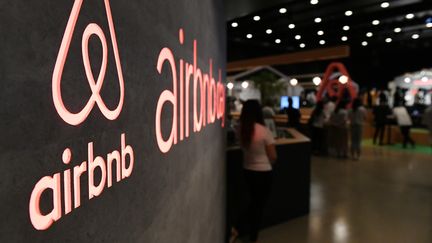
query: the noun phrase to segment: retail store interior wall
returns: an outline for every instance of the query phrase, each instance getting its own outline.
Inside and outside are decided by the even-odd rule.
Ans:
[[[177,76],[180,71],[180,59],[193,64],[194,39],[197,39],[197,66],[205,73],[209,73],[211,58],[212,76],[218,81],[219,68],[224,81],[226,60],[225,20],[220,0],[141,1],[81,1],[0,1],[1,64],[0,115],[0,170],[2,178],[0,184],[0,242],[222,242],[224,235],[224,136],[220,112],[214,123],[208,124],[198,132],[193,132],[193,80],[190,86],[190,136],[181,140],[179,127],[178,140],[166,153],[161,152],[157,139],[157,103],[164,90],[173,91],[172,74],[167,60],[162,63],[160,75],[157,68],[158,57],[171,57],[169,51],[159,56],[164,47],[171,49],[177,68]],[[174,107],[168,102],[162,106],[161,120],[162,140],[168,139],[172,127]],[[112,166],[108,161],[117,156],[121,164],[121,178],[116,175],[117,160],[113,160]],[[180,31],[182,27],[184,43],[180,44]],[[104,47],[107,52],[107,58],[102,57]]]

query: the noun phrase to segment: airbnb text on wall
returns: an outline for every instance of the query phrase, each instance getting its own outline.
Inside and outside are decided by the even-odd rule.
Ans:
[[[195,237],[201,241],[212,242],[223,236],[223,183],[225,95],[224,75],[225,59],[223,20],[220,15],[221,7],[217,1],[197,1],[191,5],[185,1],[169,3],[131,1],[127,3],[111,0],[75,0],[62,3],[47,1],[29,4],[25,1],[2,4],[10,10],[9,16],[1,17],[0,29],[4,34],[11,26],[24,31],[12,33],[2,40],[11,51],[3,50],[3,56],[10,57],[4,73],[5,86],[0,92],[5,99],[0,112],[6,115],[1,125],[7,142],[2,142],[0,168],[7,182],[0,185],[2,201],[2,214],[8,220],[0,225],[0,241],[57,241],[61,240],[100,241],[134,241],[161,242],[172,239],[190,243],[188,232],[200,232]],[[205,9],[208,14],[204,19],[194,19],[192,14],[178,15],[178,8],[191,13]],[[210,234],[203,228],[206,218],[213,218],[216,224],[210,227]],[[18,13],[22,16],[19,23],[5,18],[18,19]]]

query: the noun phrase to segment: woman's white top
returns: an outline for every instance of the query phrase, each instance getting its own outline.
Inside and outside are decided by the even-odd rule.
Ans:
[[[356,111],[352,110],[350,114],[350,117],[351,125],[362,125],[366,119],[367,112],[365,108],[362,106],[360,106]]]
[[[410,116],[407,111],[405,107],[401,106],[393,108],[393,112],[396,118],[397,122],[399,126],[412,126],[412,121]]]
[[[250,146],[247,148],[243,147],[244,157],[243,167],[248,170],[257,171],[271,171],[272,167],[266,152],[266,146],[270,145],[275,143],[272,133],[264,126],[255,122],[254,129],[254,133],[252,137]]]

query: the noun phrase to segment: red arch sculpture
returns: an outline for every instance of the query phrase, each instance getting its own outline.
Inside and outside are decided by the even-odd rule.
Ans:
[[[353,82],[346,68],[342,63],[338,62],[334,62],[329,64],[324,75],[320,86],[317,95],[317,99],[318,101],[322,99],[325,92],[329,94],[330,97],[335,95],[338,99],[338,103],[341,100],[345,89],[347,89],[353,101],[357,97],[357,93],[353,85]],[[330,79],[330,75],[337,71],[349,78],[348,79],[348,82],[344,84],[340,83],[338,79]],[[332,88],[337,85],[337,92]]]

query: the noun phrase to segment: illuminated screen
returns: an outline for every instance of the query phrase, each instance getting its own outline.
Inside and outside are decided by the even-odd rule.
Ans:
[[[298,96],[291,96],[293,102],[292,107],[296,109],[299,109],[300,107],[300,97]],[[288,107],[288,96],[281,96],[281,100],[280,109],[284,109],[284,108]]]

